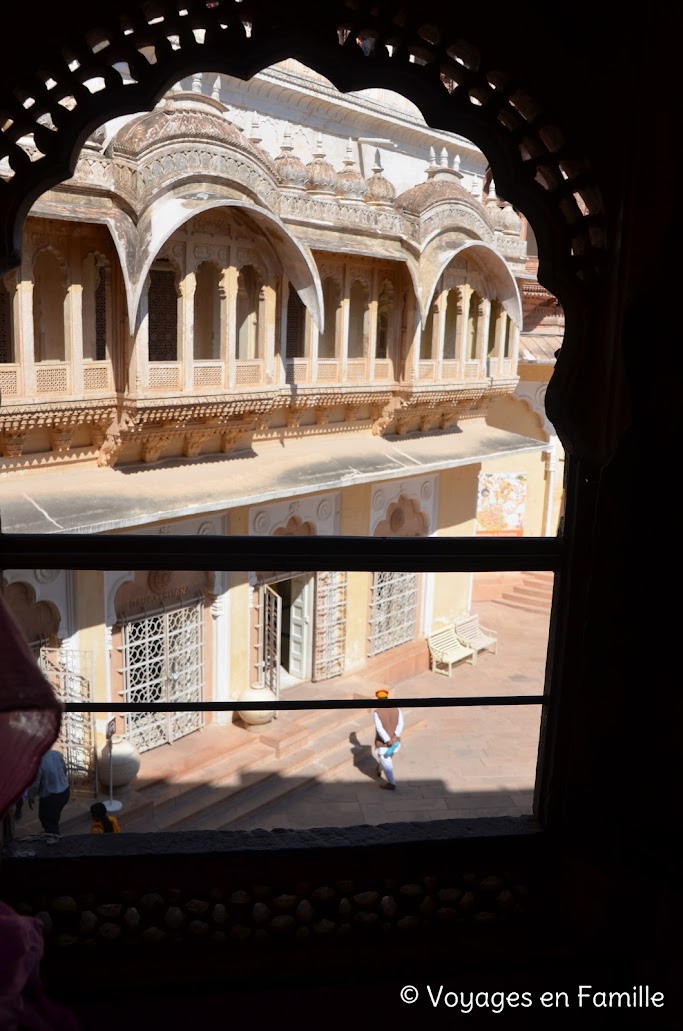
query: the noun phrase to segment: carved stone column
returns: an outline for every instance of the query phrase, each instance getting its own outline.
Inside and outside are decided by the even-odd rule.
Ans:
[[[21,389],[21,396],[30,398],[35,397],[36,390],[35,382],[34,335],[33,306],[33,283],[30,272],[30,263],[24,261],[21,274],[14,296],[15,361],[20,368],[22,380]]]
[[[350,269],[346,264],[343,270],[342,285],[340,338],[337,342],[335,350],[339,360],[339,381],[343,383],[347,381],[348,354],[349,344],[350,306]]]
[[[222,285],[225,296],[225,323],[226,337],[227,383],[229,389],[234,389],[236,380],[236,359],[237,337],[236,317],[237,303],[238,271],[235,266],[230,265],[223,271]],[[223,319],[223,311],[220,315]]]
[[[377,336],[378,303],[379,289],[379,273],[376,269],[372,271],[371,284],[371,292],[368,316],[369,320],[368,335],[368,373],[371,381],[375,382],[375,367]]]
[[[463,316],[460,323],[456,345],[456,358],[458,361],[461,372],[461,376],[464,377],[465,363],[468,357],[468,349],[467,349],[469,330],[469,313],[472,290],[470,284],[464,283],[461,288]]]
[[[71,391],[74,396],[82,396],[84,389],[83,356],[83,281],[81,265],[74,246],[70,253],[69,276],[65,308],[65,357],[71,368]]]
[[[129,368],[129,388],[133,397],[148,389],[149,385],[149,277],[148,275],[140,300],[138,311],[138,318]]]
[[[181,329],[180,338],[180,351],[183,389],[186,393],[194,391],[194,303],[196,288],[196,274],[193,270],[185,274],[180,284],[180,300],[181,314],[180,325]]]

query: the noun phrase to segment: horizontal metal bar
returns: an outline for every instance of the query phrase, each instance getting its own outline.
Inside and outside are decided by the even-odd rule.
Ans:
[[[82,702],[65,703],[60,707],[66,713],[132,713],[207,712],[259,711],[338,710],[361,710],[369,708],[388,708],[397,706],[419,708],[501,705],[543,705],[547,703],[547,697],[543,695],[519,695],[515,696],[492,696],[432,697],[426,698],[400,697],[384,700],[369,697],[364,700],[352,699],[278,700],[267,701],[244,700],[228,702],[153,703],[101,702],[88,703]]]
[[[429,537],[425,538],[321,537],[280,536],[274,537],[196,535],[66,534],[0,534],[0,568],[38,568],[116,570],[138,569],[203,570],[266,570],[417,571],[501,571],[554,570],[559,568],[563,547],[563,538]]]

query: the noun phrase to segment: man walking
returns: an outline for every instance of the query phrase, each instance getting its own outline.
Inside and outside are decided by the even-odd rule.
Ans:
[[[393,757],[400,749],[400,738],[403,731],[404,723],[402,711],[396,707],[384,707],[373,712],[375,728],[375,748],[378,761],[377,776],[381,777],[383,771],[387,781],[380,786],[388,790],[395,790],[396,786],[393,765]],[[389,694],[387,689],[380,689],[375,692],[377,699],[387,699]]]
[[[61,813],[69,799],[70,791],[64,758],[60,752],[55,749],[51,749],[42,756],[37,779],[28,791],[29,805],[33,807],[35,796],[39,797],[39,820],[44,831],[48,833],[59,834],[61,830],[59,826]]]

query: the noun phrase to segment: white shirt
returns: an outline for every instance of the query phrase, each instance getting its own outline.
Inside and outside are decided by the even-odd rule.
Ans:
[[[388,734],[383,725],[378,711],[374,711],[373,715],[377,736],[386,743],[390,742],[391,735]],[[395,734],[399,739],[403,731],[404,723],[402,711],[399,709],[398,719]]]

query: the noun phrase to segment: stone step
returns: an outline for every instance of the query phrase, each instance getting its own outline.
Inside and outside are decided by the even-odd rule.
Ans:
[[[548,589],[543,586],[532,584],[524,583],[516,588],[512,593],[522,598],[539,599],[549,604],[552,599],[552,589]]]
[[[337,727],[318,737],[314,747],[299,752],[296,756],[289,759],[285,769],[277,759],[245,771],[242,785],[227,786],[222,802],[217,796],[209,801],[204,811],[164,829],[183,830],[227,830],[256,812],[312,784],[314,780],[324,779],[334,771],[350,764],[349,734],[367,732],[368,724],[366,713],[352,720],[346,711],[344,723],[346,733],[341,738]],[[405,723],[404,734],[424,724],[425,720],[422,710],[404,712]]]
[[[311,740],[309,734],[309,746],[289,755],[285,764],[276,754],[243,767],[238,778],[221,781],[217,779],[197,789],[193,810],[188,812],[188,803],[193,800],[186,798],[182,803],[184,814],[170,824],[164,823],[164,829],[175,830],[223,829],[254,810],[255,801],[265,797],[267,801],[258,803],[258,808],[290,793],[320,774],[320,764],[325,755],[340,748],[340,725],[335,725]],[[348,761],[349,751],[347,731],[358,730],[368,725],[367,715],[350,720],[347,713],[343,713],[344,738],[342,746]],[[229,817],[225,813],[229,807]]]
[[[149,793],[154,799],[154,829],[190,829],[184,825],[189,821],[194,830],[198,816],[206,806],[213,807],[255,783],[281,774],[283,769],[282,756],[277,753],[277,746],[283,734],[287,761],[286,769],[288,773],[302,763],[308,762],[314,754],[321,734],[326,732],[334,743],[338,740],[339,727],[348,725],[348,712],[313,710],[309,712],[285,713],[268,725],[268,729],[246,741],[242,731],[243,746],[226,758],[193,771],[191,778],[185,775],[164,785],[162,789],[153,785]],[[288,727],[281,724],[284,715],[285,719],[295,717],[295,722]]]
[[[500,599],[499,604],[505,605],[506,607],[537,614],[548,611],[550,607],[548,603],[542,602],[536,605],[528,600],[523,601],[514,595],[505,595]]]
[[[315,781],[326,780],[342,769],[349,766],[351,760],[348,741],[340,742],[338,737],[336,743],[320,742],[320,747],[311,761],[305,764],[298,764],[295,778],[277,778],[268,782],[258,784],[235,800],[235,807],[231,809],[230,818],[214,826],[221,830],[233,829],[236,824],[261,810],[281,801],[289,795],[306,787]],[[421,710],[404,712],[405,723],[404,736],[427,722]],[[368,730],[367,718],[356,721],[356,726],[348,725],[350,731],[363,732]]]

